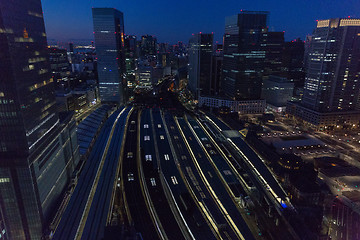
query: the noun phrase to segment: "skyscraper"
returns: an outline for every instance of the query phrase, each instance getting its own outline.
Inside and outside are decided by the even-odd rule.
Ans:
[[[261,89],[263,66],[263,62],[265,58],[265,52],[261,47],[262,34],[267,31],[267,20],[268,12],[264,12],[242,11],[240,14],[232,16],[226,18],[225,23],[224,50],[223,75],[222,90],[227,97],[238,100],[259,99],[261,95]]]
[[[55,48],[53,47],[49,49],[50,59],[50,66],[52,71],[53,77],[55,82],[59,82],[63,80],[67,81],[69,76],[71,72],[71,66],[68,60],[67,50],[65,49]]]
[[[316,22],[317,26],[313,34],[308,55],[304,93],[302,103],[304,106],[316,111],[323,112],[354,110],[359,102],[360,78],[360,19],[329,19]]]
[[[283,52],[282,61],[282,76],[294,82],[295,90],[300,89],[298,88],[303,88],[305,79],[304,65],[304,61],[305,43],[299,39],[285,43]]]
[[[263,79],[264,77],[268,77],[271,75],[279,76],[282,71],[282,56],[284,44],[284,32],[266,32],[262,34],[261,47],[265,52],[265,56],[263,68],[264,72],[263,73]]]
[[[156,52],[157,44],[157,39],[153,36],[149,35],[145,35],[141,37],[140,46],[141,56],[143,56],[156,55],[157,51]]]
[[[325,127],[344,126],[356,126],[359,124],[360,114],[359,109],[360,77],[360,19],[344,19],[338,18],[318,21],[312,36],[309,40],[307,45],[306,67],[306,74],[304,91],[301,104],[290,103],[289,113],[298,117],[316,126]]]
[[[60,196],[67,184],[78,160],[73,153],[78,148],[75,131],[75,123],[68,120],[60,119],[55,109],[54,83],[51,74],[47,44],[41,4],[41,0],[12,0],[14,1],[0,1],[0,134],[0,205],[4,230],[8,239],[40,239],[46,223],[50,218]]]
[[[126,93],[127,82],[125,76],[126,69],[125,64],[124,41],[124,24],[123,13],[113,8],[93,8],[92,10],[93,18],[96,52],[98,60],[98,69],[99,87],[100,97],[102,102],[115,102],[123,105],[127,100]]]
[[[189,89],[193,94],[196,100],[201,96],[205,96],[210,95],[211,83],[211,65],[213,49],[213,34],[206,34],[200,33],[198,34],[194,34],[192,38],[190,39],[189,44]]]
[[[136,60],[138,56],[137,41],[137,40],[136,36],[132,35],[126,35],[125,38],[124,42],[125,42],[124,46],[125,58],[126,71],[127,91],[127,96],[131,97],[133,95],[133,91],[136,85],[135,82],[135,76]]]
[[[211,84],[210,95],[215,96],[220,94],[220,87],[222,76],[223,56],[223,45],[218,43],[215,47],[214,52],[212,56],[211,69]]]

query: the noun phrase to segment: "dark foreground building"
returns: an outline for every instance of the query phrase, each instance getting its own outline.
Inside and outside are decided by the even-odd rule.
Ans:
[[[60,119],[56,111],[54,91],[54,81],[51,74],[42,9],[40,0],[13,0],[13,1],[0,1],[0,160],[0,220],[3,239],[41,239],[46,224],[51,217],[52,212],[69,181],[72,173],[78,161],[78,149],[75,131],[76,126],[69,115]]]

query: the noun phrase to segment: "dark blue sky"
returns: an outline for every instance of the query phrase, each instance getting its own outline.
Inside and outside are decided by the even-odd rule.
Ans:
[[[303,40],[307,34],[311,34],[314,27],[316,19],[321,19],[352,16],[353,17],[360,17],[360,0],[217,0],[179,0],[175,1],[167,0],[42,0],[48,38],[63,41],[71,39],[93,39],[93,33],[91,11],[91,7],[112,7],[116,8],[124,13],[125,33],[140,36],[144,34],[156,35],[159,42],[167,42],[174,43],[178,41],[187,42],[193,32],[214,32],[216,40],[221,41],[224,30],[225,17],[239,13],[241,9],[248,10],[261,10],[270,11],[269,26],[272,31],[285,31],[286,40],[290,40],[300,36]]]

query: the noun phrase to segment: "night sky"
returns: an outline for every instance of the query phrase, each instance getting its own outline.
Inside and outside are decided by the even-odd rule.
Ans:
[[[241,9],[245,10],[270,11],[269,26],[271,31],[285,31],[286,40],[291,40],[300,37],[304,39],[306,35],[311,33],[315,25],[316,19],[321,19],[341,17],[360,17],[360,0],[241,0],[222,0],[218,1],[208,0],[180,0],[174,1],[166,0],[53,0],[42,0],[44,15],[48,38],[66,42],[72,40],[76,43],[76,39],[93,39],[93,33],[91,7],[114,7],[124,13],[125,33],[140,36],[146,34],[156,35],[159,42],[175,43],[180,40],[187,43],[192,33],[200,32],[207,33],[214,32],[216,41],[221,41],[224,30],[225,17],[239,13]]]

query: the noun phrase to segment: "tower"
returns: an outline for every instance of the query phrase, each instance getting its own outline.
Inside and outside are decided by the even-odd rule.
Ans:
[[[210,95],[211,83],[211,65],[213,49],[213,34],[206,34],[201,33],[193,35],[189,42],[189,88],[193,93],[195,98],[197,99],[201,96],[205,96]]]
[[[95,45],[98,62],[98,67],[99,87],[100,97],[102,102],[111,102],[121,104],[123,104],[127,102],[126,91],[127,85],[125,75],[126,72],[124,46],[124,24],[123,13],[113,8],[92,8],[95,41]]]
[[[267,31],[267,20],[268,12],[264,12],[242,11],[240,14],[232,16],[226,18],[225,23],[224,48],[223,73],[222,90],[227,97],[236,100],[260,99],[263,67],[263,63],[265,58],[265,50],[263,50],[261,46],[262,34]]]

